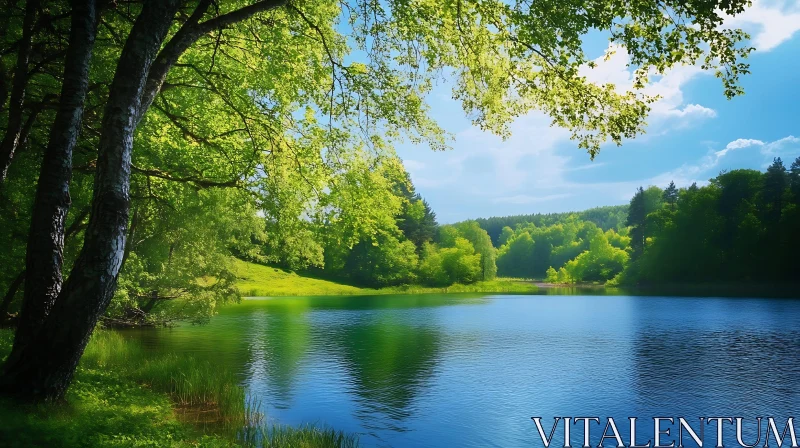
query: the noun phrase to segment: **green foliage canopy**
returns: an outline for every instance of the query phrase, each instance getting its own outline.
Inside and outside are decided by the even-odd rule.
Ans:
[[[621,142],[642,132],[651,98],[640,92],[650,77],[677,65],[697,63],[719,75],[728,97],[741,93],[737,78],[749,69],[742,60],[749,52],[743,31],[720,29],[723,16],[742,12],[747,2],[668,1],[650,4],[611,0],[565,4],[561,2],[354,2],[277,2],[262,13],[206,31],[176,59],[135,131],[131,164],[131,223],[118,298],[129,301],[156,289],[162,297],[187,288],[195,276],[227,277],[225,253],[297,268],[345,265],[347,251],[369,240],[393,247],[407,247],[392,227],[398,227],[421,254],[436,223],[428,207],[417,199],[400,200],[381,177],[397,162],[391,146],[404,138],[439,149],[446,147],[446,133],[427,116],[426,97],[442,74],[453,80],[453,95],[477,126],[506,136],[510,120],[531,110],[543,110],[594,157],[603,141]],[[0,77],[5,85],[20,85],[24,95],[0,91],[0,123],[4,125],[3,165],[3,269],[0,284],[6,288],[21,270],[32,198],[42,151],[46,145],[64,65],[62,47],[68,36],[70,11],[65,3],[45,2],[33,12],[37,26],[26,29],[25,9],[14,3],[1,23]],[[71,162],[75,168],[70,190],[74,231],[68,235],[64,269],[68,269],[81,246],[96,165],[103,112],[120,55],[142,4],[133,1],[121,6],[113,2],[100,11],[82,127]],[[609,33],[611,43],[626,48],[636,73],[632,92],[590,82],[583,72],[595,64],[583,51],[582,37],[597,30]],[[216,4],[198,17],[203,24],[257,5],[243,0]],[[481,277],[492,278],[493,254],[478,238],[468,239],[481,256]],[[166,39],[173,39],[199,2],[186,2]],[[24,45],[30,34],[30,58],[14,76],[15,46]],[[253,221],[251,213],[261,213],[265,222]],[[321,239],[319,225],[332,226]],[[191,226],[196,242],[180,226]],[[214,190],[231,188],[239,192],[219,193]],[[496,244],[501,227],[490,236]]]

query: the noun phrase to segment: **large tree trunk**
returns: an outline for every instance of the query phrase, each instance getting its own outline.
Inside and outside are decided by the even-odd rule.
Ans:
[[[95,0],[80,0],[73,3],[70,42],[64,68],[64,77],[58,111],[51,129],[50,138],[43,157],[35,199],[26,255],[26,277],[23,304],[14,346],[15,351],[28,343],[40,328],[61,289],[66,215],[71,203],[69,188],[72,172],[72,154],[80,129],[84,103],[88,87],[90,61],[96,33],[96,21]]]
[[[26,400],[57,400],[62,398],[97,321],[108,305],[116,286],[116,280],[123,256],[129,209],[129,186],[132,143],[142,94],[150,67],[157,54],[179,5],[177,0],[151,0],[146,2],[124,46],[111,87],[103,118],[94,187],[92,210],[82,250],[69,277],[48,314],[45,309],[45,317],[36,334],[27,334],[22,345],[15,342],[15,349],[4,367],[4,373],[0,385],[5,393]]]
[[[21,343],[16,343],[0,378],[0,391],[23,400],[58,400],[63,396],[97,321],[107,307],[115,290],[117,277],[124,259],[126,230],[129,216],[129,190],[133,136],[136,126],[161,88],[169,70],[185,50],[204,34],[285,4],[286,0],[264,0],[200,23],[210,1],[201,0],[193,14],[159,54],[158,50],[180,5],[180,0],[148,0],[137,18],[121,54],[110,90],[103,118],[95,179],[91,214],[82,249],[69,278],[54,301],[31,305],[36,311],[30,313],[34,329],[23,334]],[[65,196],[53,196],[63,200],[50,203],[50,216],[40,216],[42,232],[48,232],[61,227],[63,236],[63,218],[58,218]],[[57,233],[38,233],[38,238],[52,240],[46,243],[37,242],[36,247],[52,248],[49,254],[53,256],[55,248],[63,246]],[[53,272],[61,268],[60,258],[50,258],[50,289],[45,291],[46,298],[52,296],[53,286],[59,282]],[[42,297],[29,296],[34,301]],[[48,314],[48,303],[53,304]]]
[[[9,287],[0,305],[0,322],[8,315],[8,311],[20,287],[24,283],[26,275],[25,269],[23,269],[15,278]],[[83,220],[89,215],[90,207],[85,207],[79,211],[73,222],[67,230],[66,228],[64,240],[68,240],[82,229],[84,226]]]
[[[15,152],[19,144],[23,121],[22,115],[28,78],[28,70],[33,32],[39,0],[30,0],[26,2],[22,36],[17,53],[17,60],[11,90],[8,121],[5,135],[0,145],[0,186],[4,183]]]

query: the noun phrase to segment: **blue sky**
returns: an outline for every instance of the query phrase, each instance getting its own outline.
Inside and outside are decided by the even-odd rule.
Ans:
[[[800,154],[800,0],[757,2],[742,15],[730,19],[726,25],[743,28],[750,33],[755,50],[749,58],[752,73],[742,80],[746,94],[729,101],[724,97],[720,80],[694,67],[678,67],[647,87],[648,92],[661,95],[662,99],[653,106],[646,134],[625,142],[622,147],[606,144],[594,161],[571,140],[565,130],[550,126],[550,119],[537,111],[516,120],[512,126],[512,136],[505,140],[472,126],[458,103],[450,99],[450,86],[441,87],[430,95],[431,114],[454,138],[451,151],[433,152],[425,146],[401,145],[398,150],[419,193],[430,202],[440,222],[447,223],[471,218],[519,214],[581,210],[596,206],[627,203],[637,186],[657,185],[663,187],[673,179],[678,186],[705,183],[724,169],[743,168],[763,169],[777,156],[782,157],[787,166]],[[625,86],[632,75],[627,68],[627,53],[618,51],[589,75],[593,79]],[[586,42],[592,57],[602,57],[608,42],[602,36],[593,36]]]

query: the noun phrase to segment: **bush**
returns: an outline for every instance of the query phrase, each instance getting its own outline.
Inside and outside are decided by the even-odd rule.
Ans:
[[[457,237],[452,241],[453,247],[440,248],[432,244],[426,244],[423,249],[423,258],[418,273],[420,280],[425,284],[431,286],[448,286],[458,282],[466,284],[473,283],[480,279],[481,271],[481,254],[476,254],[472,244],[464,238]]]

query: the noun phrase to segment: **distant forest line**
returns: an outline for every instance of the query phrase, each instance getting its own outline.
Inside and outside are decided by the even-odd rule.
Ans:
[[[498,251],[498,275],[537,278],[557,283],[606,282],[619,285],[742,282],[796,282],[800,277],[800,265],[795,260],[800,248],[800,157],[788,167],[777,157],[765,172],[749,169],[739,169],[722,172],[702,187],[695,184],[679,189],[672,183],[665,189],[653,186],[639,188],[628,205],[593,208],[582,212],[522,215],[476,219],[476,223],[487,232]]]
[[[241,297],[236,258],[360,287],[378,288],[404,286],[445,287],[491,281],[497,277],[541,280],[559,284],[653,285],[746,282],[795,283],[800,276],[794,257],[800,249],[800,157],[787,169],[779,158],[764,172],[744,168],[721,173],[704,186],[638,188],[628,205],[599,207],[572,213],[534,214],[484,218],[445,225],[437,223],[435,212],[418,192],[401,164],[385,163],[359,174],[371,184],[370,192],[341,196],[333,213],[303,216],[302,209],[291,215],[284,209],[239,208],[239,191],[220,189],[170,189],[152,182],[150,187],[160,200],[136,200],[131,237],[116,293],[106,314],[109,319],[142,323],[167,322],[182,319],[204,320],[214,312],[215,305]],[[24,252],[21,238],[27,230],[13,214],[0,215],[0,228],[7,236],[0,267],[0,287],[5,293],[0,306],[0,317],[18,309]],[[66,262],[71,263],[84,233],[86,216],[80,214],[72,218],[67,241]]]
[[[583,211],[578,211],[551,213],[538,213],[473,219],[487,232],[496,248],[500,246],[500,237],[504,227],[514,228],[518,225],[533,224],[537,226],[545,226],[557,224],[565,221],[571,216],[576,216],[579,220],[591,222],[603,230],[618,229],[625,226],[629,205],[622,205],[594,207]]]

